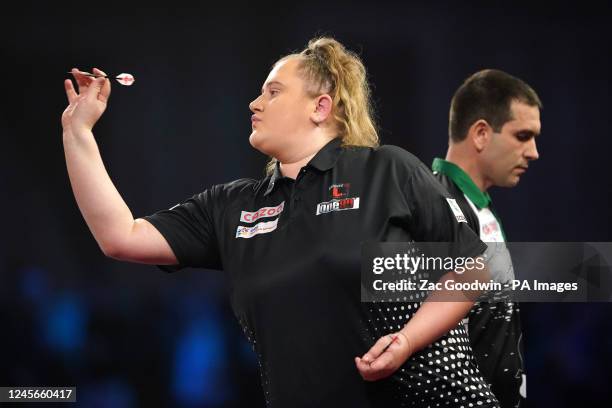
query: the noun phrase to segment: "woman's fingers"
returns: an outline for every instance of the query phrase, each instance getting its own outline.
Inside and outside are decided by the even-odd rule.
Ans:
[[[91,83],[92,82],[92,78],[81,73],[77,68],[73,68],[71,71],[73,75],[77,82],[78,88],[78,93],[81,94],[85,92]]]
[[[104,81],[103,85],[98,95],[98,99],[106,104],[107,102],[111,92],[111,83],[110,81],[107,77]],[[101,70],[97,68],[93,68],[93,73],[97,75],[107,76],[106,75],[106,73]]]
[[[99,75],[106,76],[106,73],[101,70],[97,68],[93,68],[93,72],[95,75]]]
[[[65,89],[67,97],[69,104],[73,104],[73,102],[77,99],[78,95],[75,90],[71,79],[66,79],[64,82]]]
[[[369,380],[372,370],[369,364],[359,357],[355,357],[355,363],[358,370],[360,374],[365,380]]]
[[[366,363],[371,363],[379,357],[384,350],[393,340],[390,336],[384,336],[380,338],[362,358]]]
[[[86,93],[83,95],[89,100],[93,101],[102,99],[100,97],[102,89],[107,79],[99,77],[94,79],[88,88]],[[102,101],[105,102],[107,101]]]
[[[389,368],[393,366],[394,359],[394,355],[390,352],[384,352],[375,360],[369,365],[374,371],[379,372],[388,370]]]
[[[393,371],[386,367],[374,367],[364,361],[360,358],[356,356],[355,363],[357,368],[362,378],[367,381],[375,381],[380,379],[385,378],[392,374]]]
[[[402,332],[397,332],[382,337],[361,357],[355,357],[355,364],[361,376],[368,381],[375,381],[389,376],[401,366],[412,353],[407,337]]]

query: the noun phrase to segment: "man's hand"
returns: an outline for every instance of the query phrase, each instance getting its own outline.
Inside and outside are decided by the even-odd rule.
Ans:
[[[370,350],[361,357],[356,357],[355,361],[358,371],[365,381],[375,381],[389,376],[397,370],[410,356],[413,352],[410,342],[404,334],[400,332],[396,332],[382,337],[372,346]]]

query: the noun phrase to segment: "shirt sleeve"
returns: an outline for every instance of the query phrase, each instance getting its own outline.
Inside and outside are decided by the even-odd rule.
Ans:
[[[215,193],[215,189],[213,188],[193,196],[169,209],[160,211],[143,218],[156,227],[164,237],[172,249],[179,263],[171,266],[165,265],[158,265],[163,271],[172,272],[188,267],[200,267],[210,269],[222,269],[221,259],[217,237],[215,230],[215,208],[219,208],[220,199]]]
[[[452,256],[474,257],[483,253],[487,247],[474,232],[470,227],[465,216],[457,203],[429,170],[423,165],[417,165],[409,177],[405,188],[406,198],[410,206],[411,217],[410,230],[416,242],[439,242],[452,243],[449,247]]]

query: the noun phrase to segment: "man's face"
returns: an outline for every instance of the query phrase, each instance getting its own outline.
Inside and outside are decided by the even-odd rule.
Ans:
[[[486,178],[492,185],[504,187],[512,187],[518,184],[521,175],[526,171],[530,161],[538,159],[539,155],[536,146],[536,138],[540,133],[541,128],[539,108],[514,100],[511,104],[511,111],[513,119],[505,123],[499,133],[493,132],[491,138],[482,153],[482,167]]]
[[[263,153],[278,158],[290,147],[295,145],[313,125],[310,116],[315,106],[313,99],[306,94],[304,81],[298,74],[299,58],[293,57],[276,64],[264,83],[261,94],[248,105],[252,113],[252,132],[249,139],[252,146]]]

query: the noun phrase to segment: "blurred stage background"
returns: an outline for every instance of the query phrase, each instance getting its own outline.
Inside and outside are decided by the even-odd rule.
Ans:
[[[362,56],[371,78],[383,143],[403,146],[428,164],[446,151],[448,106],[453,92],[468,75],[483,68],[499,68],[523,79],[533,86],[543,100],[543,133],[538,140],[540,156],[515,189],[491,191],[511,241],[612,241],[609,94],[609,3],[561,2],[552,7],[524,2],[474,2],[344,3],[324,2],[197,5],[175,2],[156,4],[33,3],[22,0],[3,12],[0,34],[2,86],[0,204],[4,218],[0,249],[0,386],[76,385],[79,407],[173,406],[178,407],[263,407],[255,357],[228,307],[228,285],[222,273],[192,269],[169,275],[152,266],[121,263],[104,257],[79,213],[69,185],[62,148],[60,116],[67,103],[62,83],[68,69],[98,67],[109,73],[131,72],[137,79],[130,89],[114,82],[109,107],[94,130],[107,170],[136,218],[167,208],[211,185],[243,177],[261,177],[266,158],[249,146],[250,122],[249,102],[256,97],[272,63],[280,56],[303,47],[312,35],[331,34]],[[609,365],[612,346],[612,307],[608,304],[522,304],[530,407],[609,406]]]

